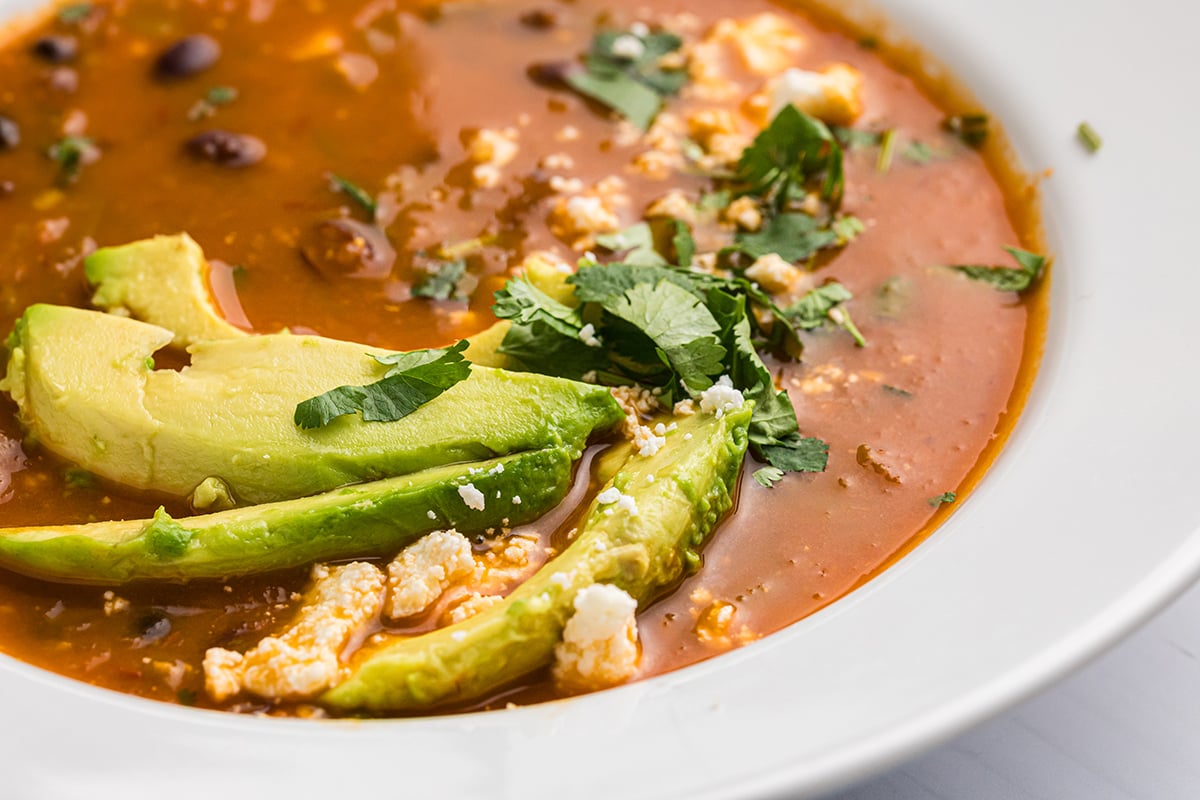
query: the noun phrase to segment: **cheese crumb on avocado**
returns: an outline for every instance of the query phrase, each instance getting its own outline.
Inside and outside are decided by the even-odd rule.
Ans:
[[[610,584],[597,583],[587,587],[576,594],[573,604],[574,613],[564,626],[562,642],[555,648],[554,678],[560,687],[570,690],[587,690],[603,688],[625,682],[635,673],[639,657],[638,636],[636,620],[637,601],[626,592]]]
[[[387,594],[384,613],[392,619],[411,617],[424,611],[437,600],[452,582],[471,574],[475,566],[470,542],[461,534],[452,529],[445,531],[433,531],[403,550],[387,567]]]

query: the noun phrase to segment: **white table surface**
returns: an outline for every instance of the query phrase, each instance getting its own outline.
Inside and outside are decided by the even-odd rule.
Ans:
[[[1200,797],[1200,589],[1197,585],[1141,629],[1078,672],[1004,714],[918,758],[863,784],[834,795],[831,800],[1193,800]]]

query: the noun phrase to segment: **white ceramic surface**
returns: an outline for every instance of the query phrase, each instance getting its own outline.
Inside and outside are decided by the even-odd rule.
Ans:
[[[0,657],[0,795],[6,799],[89,798],[334,797],[366,794],[518,798],[802,796],[858,779],[953,734],[1060,676],[1123,634],[1184,587],[1200,567],[1200,425],[1194,412],[1200,271],[1193,262],[1200,170],[1194,142],[1200,119],[1191,82],[1200,71],[1200,49],[1192,42],[1200,11],[1175,1],[1067,0],[880,0],[885,13],[962,78],[1006,125],[1027,168],[1055,170],[1045,185],[1046,216],[1056,264],[1047,357],[1024,419],[989,476],[939,532],[896,567],[844,601],[759,643],[680,672],[576,700],[483,715],[411,721],[328,723],[249,719],[154,704],[92,689]],[[1074,140],[1075,126],[1085,118],[1105,137],[1103,152],[1089,157]],[[0,15],[31,3],[0,0]]]

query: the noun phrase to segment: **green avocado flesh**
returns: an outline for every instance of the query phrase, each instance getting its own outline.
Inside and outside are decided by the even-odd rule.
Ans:
[[[153,520],[102,522],[78,525],[0,530],[0,566],[38,578],[75,583],[117,584],[137,580],[180,580],[228,577],[302,565],[316,561],[368,555],[389,556],[432,530],[454,527],[466,534],[531,522],[562,500],[571,482],[572,458],[563,448],[547,448],[476,463],[438,467],[409,475],[339,489],[315,496],[175,520],[160,510]],[[458,490],[469,483],[485,496],[484,509],[468,508]],[[511,499],[519,493],[519,505]]]
[[[208,284],[209,265],[200,247],[186,233],[175,236],[160,236],[120,246],[99,249],[86,258],[85,265],[86,278],[96,289],[91,301],[95,306],[169,329],[175,333],[173,344],[182,348],[203,340],[238,338],[249,335],[225,321],[213,304]]]
[[[179,371],[153,369],[153,354],[173,341],[172,331],[119,316],[61,306],[37,305],[28,308],[10,336],[7,373],[0,385],[16,401],[22,422],[44,447],[91,472],[121,484],[184,498],[219,478],[238,505],[274,502],[449,464],[481,460],[529,450],[557,448],[577,459],[591,434],[617,423],[624,414],[606,388],[559,379],[474,366],[470,377],[396,422],[364,422],[359,415],[344,416],[317,430],[300,430],[293,421],[296,404],[340,385],[364,385],[380,379],[388,368],[371,357],[388,351],[322,337],[277,334],[200,342],[189,347],[191,365]]]
[[[695,416],[682,420],[659,452],[650,458],[632,456],[609,484],[634,499],[639,513],[593,503],[578,535],[564,551],[500,603],[463,622],[427,634],[361,650],[353,659],[351,677],[321,696],[324,704],[344,710],[394,711],[423,709],[450,702],[473,700],[550,663],[578,592],[595,582],[612,583],[645,604],[661,590],[675,583],[698,558],[695,551],[728,509],[745,449],[750,407],[723,417]]]

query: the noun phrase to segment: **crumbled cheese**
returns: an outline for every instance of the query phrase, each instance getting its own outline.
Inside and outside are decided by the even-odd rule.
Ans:
[[[575,166],[575,161],[569,154],[563,153],[553,153],[542,158],[538,165],[543,169],[548,170],[572,170]]]
[[[743,20],[727,18],[718,21],[702,40],[691,46],[688,53],[688,69],[691,80],[687,93],[704,99],[717,100],[729,99],[739,94],[740,88],[734,78],[738,65],[729,63],[734,59],[741,60],[741,66],[760,76],[774,75],[793,65],[807,44],[804,38],[784,17],[769,13],[762,13]]]
[[[718,418],[729,412],[742,408],[745,402],[742,393],[734,388],[730,377],[726,375],[719,378],[715,384],[701,393],[700,404],[701,411],[705,413],[712,413]]]
[[[549,553],[541,544],[536,534],[521,534],[499,539],[485,552],[476,556],[473,571],[468,581],[472,589],[482,594],[501,594],[524,580],[549,557]]]
[[[763,215],[756,202],[750,196],[743,196],[736,199],[723,211],[722,215],[725,220],[733,223],[743,230],[748,231],[758,231],[763,225]]]
[[[668,430],[665,424],[660,422],[661,423],[656,424],[653,430],[654,434],[661,436],[665,436]]]
[[[595,326],[591,323],[586,323],[580,330],[578,335],[580,340],[586,345],[590,347],[598,347],[602,346],[602,342],[600,338],[595,335]]]
[[[619,36],[614,39],[611,45],[611,52],[615,57],[631,60],[636,60],[642,57],[645,53],[645,44],[637,36],[625,34]]]
[[[788,69],[768,83],[761,95],[757,96],[748,104],[760,123],[765,124],[787,105],[792,105],[801,111],[831,124],[850,126],[863,112],[862,92],[864,76],[856,69],[846,64],[833,64],[819,72],[796,69]]]
[[[516,505],[520,505],[522,502],[520,495],[514,495],[511,500],[512,504]]]
[[[631,496],[623,493],[615,487],[610,487],[597,495],[596,499],[597,505],[604,505],[615,506],[604,510],[605,516],[612,516],[614,510],[621,510],[626,512],[631,516],[638,516],[638,510],[635,499]]]
[[[635,21],[629,26],[630,33],[639,38],[639,39],[643,39],[650,34],[650,29],[648,25],[641,21]]]
[[[467,145],[468,157],[475,164],[472,174],[475,185],[481,188],[492,188],[499,183],[502,168],[513,161],[519,150],[516,140],[518,134],[515,129],[510,128],[500,131],[485,128],[474,133]]]
[[[113,591],[105,591],[103,594],[103,608],[105,616],[112,616],[113,614],[125,611],[130,607],[129,601],[116,595]]]
[[[647,426],[638,425],[635,429],[633,435],[633,444],[640,456],[647,457],[655,455],[660,449],[666,445],[665,428],[661,423],[656,427],[663,428],[662,433],[658,434]]]
[[[616,502],[617,508],[626,512],[629,516],[633,517],[638,516],[639,513],[635,498],[630,495],[623,494]]]
[[[744,273],[747,278],[756,283],[764,290],[773,294],[780,294],[791,290],[803,274],[801,270],[775,253],[769,253],[758,258]]]
[[[269,699],[296,700],[310,698],[333,685],[341,678],[343,671],[339,656],[348,643],[378,614],[382,601],[384,578],[381,570],[363,561],[337,567],[316,565],[312,571],[314,583],[293,624],[282,634],[265,638],[244,654],[213,647],[206,652],[203,664],[208,694],[215,700],[220,701],[244,691]]]
[[[598,689],[627,681],[636,671],[639,653],[636,617],[637,603],[627,592],[609,584],[593,584],[578,592],[573,601],[574,613],[564,626],[562,642],[555,648],[554,678],[561,687],[576,690]]]
[[[690,138],[702,148],[709,158],[701,160],[701,167],[711,169],[730,164],[737,161],[752,138],[750,129],[743,130],[742,125],[732,111],[722,108],[704,108],[690,114],[687,121]]]
[[[661,218],[678,219],[693,225],[696,219],[696,207],[683,191],[675,188],[650,203],[643,215],[648,219]]]
[[[452,529],[445,531],[434,531],[403,550],[388,566],[387,594],[383,613],[394,619],[406,618],[427,610],[453,582],[471,574],[476,566],[470,542],[461,534]]]
[[[621,491],[615,487],[609,487],[598,494],[596,500],[598,504],[605,505],[615,503],[622,495]]]
[[[458,488],[458,493],[467,507],[471,509],[481,511],[485,509],[485,498],[482,492],[477,489],[473,483],[468,483]]]
[[[674,416],[691,416],[696,413],[695,404],[692,399],[685,399],[675,403],[673,410]]]
[[[450,610],[448,618],[450,624],[457,624],[486,610],[501,602],[504,598],[499,595],[484,595],[475,591],[463,601]]]
[[[563,194],[574,194],[582,191],[584,187],[583,181],[576,177],[566,177],[559,175],[552,175],[548,180],[548,186],[552,191]]]
[[[550,212],[549,221],[551,232],[572,244],[577,250],[584,250],[591,246],[596,234],[616,232],[622,225],[610,200],[595,193],[590,193],[558,198]]]
[[[555,135],[555,140],[562,142],[571,142],[576,141],[581,138],[581,133],[578,128],[572,125],[567,125],[560,129]]]
[[[437,520],[437,514],[432,509],[427,511],[427,517],[431,520]]]

